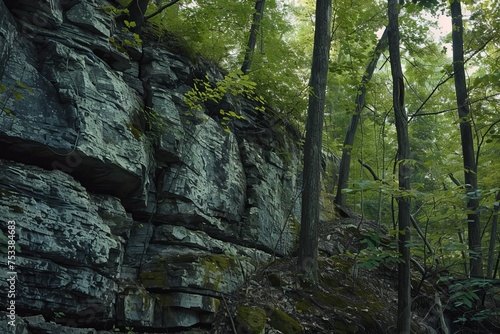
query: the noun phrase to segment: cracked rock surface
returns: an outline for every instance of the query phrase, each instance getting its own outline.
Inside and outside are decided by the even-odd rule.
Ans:
[[[229,134],[209,109],[193,115],[183,101],[184,94],[190,89],[194,79],[208,75],[212,83],[223,76],[221,71],[200,61],[199,65],[169,50],[168,45],[147,42],[130,50],[119,50],[115,44],[124,36],[112,18],[101,9],[109,1],[67,0],[23,1],[0,1],[0,85],[0,104],[6,110],[0,116],[0,228],[5,235],[9,221],[15,221],[18,250],[16,257],[17,287],[16,312],[27,318],[19,319],[18,333],[47,331],[80,333],[69,329],[78,326],[84,333],[96,333],[116,326],[129,326],[147,332],[210,325],[221,306],[222,296],[235,292],[257,268],[272,257],[289,254],[295,248],[300,210],[300,148],[286,131],[269,125],[271,116],[256,110],[250,101],[226,101],[228,110],[236,107],[246,119],[236,121]],[[7,289],[7,255],[0,252],[0,289]],[[0,305],[4,310],[9,300],[1,293]],[[155,120],[163,126],[155,130]],[[152,110],[156,120],[148,118]]]

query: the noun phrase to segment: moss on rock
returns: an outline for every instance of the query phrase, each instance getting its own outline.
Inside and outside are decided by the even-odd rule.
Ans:
[[[236,328],[238,334],[259,334],[263,333],[266,323],[266,312],[261,308],[257,307],[245,306],[241,304],[237,306],[236,312],[236,316],[235,320]]]
[[[203,283],[205,288],[214,290],[218,291],[220,287],[220,284],[226,274],[232,270],[236,270],[236,268],[239,268],[237,261],[234,256],[227,255],[223,254],[213,254],[200,257],[199,262],[200,266],[204,269]]]
[[[305,299],[300,299],[302,300],[294,300],[292,303],[296,310],[296,311],[300,313],[305,312],[307,313],[311,311],[312,308],[314,308],[314,306],[309,300]]]
[[[300,324],[293,318],[284,312],[275,308],[269,307],[268,310],[268,316],[270,320],[270,325],[271,327],[280,331],[284,333],[291,334],[295,334],[302,333],[302,328]]]

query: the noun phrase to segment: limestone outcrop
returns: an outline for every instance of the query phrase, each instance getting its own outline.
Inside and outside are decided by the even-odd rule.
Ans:
[[[209,325],[220,308],[222,297],[235,291],[264,262],[291,252],[296,243],[300,208],[300,147],[283,126],[273,124],[271,111],[256,111],[252,102],[238,96],[224,100],[224,108],[237,111],[243,118],[233,121],[229,132],[207,105],[202,112],[193,113],[184,102],[184,94],[191,89],[194,79],[208,76],[212,83],[222,77],[220,70],[201,61],[195,62],[170,50],[167,43],[147,42],[127,48],[120,48],[117,41],[126,37],[102,7],[107,1],[79,0],[56,0],[28,1],[0,1],[0,230],[7,236],[9,221],[15,222],[16,257],[14,270],[8,268],[7,252],[0,252],[0,291],[8,290],[8,271],[17,274],[15,302],[19,334],[44,331],[79,333],[73,327],[80,327],[84,333],[128,327],[153,332]],[[1,292],[0,305],[4,311],[11,301]]]

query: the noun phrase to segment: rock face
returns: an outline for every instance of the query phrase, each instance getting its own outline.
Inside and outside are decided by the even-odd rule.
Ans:
[[[191,89],[193,79],[208,76],[212,83],[223,76],[218,70],[169,51],[167,46],[148,42],[125,49],[120,43],[128,36],[115,27],[114,20],[102,10],[102,5],[112,3],[89,0],[61,0],[23,1],[0,1],[0,227],[5,237],[14,228],[17,247],[14,266],[9,268],[6,240],[1,239],[0,266],[0,289],[5,292],[11,287],[7,277],[16,276],[15,299],[0,293],[0,305],[3,311],[14,300],[17,314],[17,332],[76,332],[70,327],[80,327],[85,334],[120,326],[154,332],[209,325],[220,308],[222,296],[232,294],[263,263],[272,257],[288,254],[296,243],[300,206],[300,149],[282,125],[271,126],[271,114],[254,110],[253,102],[237,97],[224,100],[224,109],[236,111],[245,118],[232,121],[229,133],[207,105],[201,112],[193,113],[183,101],[184,94]]]

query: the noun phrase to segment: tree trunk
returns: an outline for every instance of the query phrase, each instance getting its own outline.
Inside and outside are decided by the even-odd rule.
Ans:
[[[144,17],[150,0],[134,0],[126,7],[129,11],[128,18],[125,18],[130,22],[135,22],[135,26],[128,29],[134,33],[140,34],[144,23]]]
[[[311,90],[309,97],[304,154],[303,185],[301,220],[299,240],[298,264],[298,272],[301,277],[302,284],[309,285],[317,285],[318,277],[318,258],[318,228],[320,216],[320,194],[321,188],[320,183],[322,148],[322,132],[329,58],[332,4],[331,0],[316,0],[316,16],[314,42],[311,75],[309,85]]]
[[[393,104],[397,134],[398,146],[397,158],[398,162],[398,178],[400,191],[403,193],[398,195],[397,199],[398,205],[398,222],[399,220],[398,247],[402,261],[398,265],[398,296],[397,329],[397,333],[410,333],[411,321],[410,267],[410,249],[409,245],[410,237],[410,202],[408,196],[404,192],[410,190],[410,169],[407,161],[409,158],[409,143],[406,112],[404,106],[404,84],[400,56],[399,43],[398,0],[388,0],[388,15],[389,19],[388,32],[390,59],[391,68],[393,83]]]
[[[248,74],[251,67],[252,62],[257,39],[257,34],[260,27],[261,21],[263,16],[265,0],[257,0],[255,6],[255,11],[253,16],[253,20],[250,31],[247,47],[245,54],[243,63],[241,67],[242,74]]]
[[[453,0],[450,5],[452,20],[452,38],[455,87],[458,112],[460,123],[460,129],[463,157],[464,175],[466,191],[468,197],[467,212],[469,251],[470,275],[473,277],[483,277],[481,247],[481,234],[479,214],[478,210],[479,202],[477,194],[477,171],[473,143],[473,138],[467,93],[463,51],[463,24],[462,19],[461,4],[459,0]]]
[[[496,195],[494,207],[493,217],[491,229],[490,234],[490,239],[488,256],[487,271],[487,278],[490,279],[495,278],[492,276],[495,263],[495,250],[496,242],[498,227],[498,217],[500,206],[498,202],[500,199],[500,190]]]
[[[373,74],[380,56],[387,48],[387,27],[380,38],[377,44],[372,58],[366,68],[365,73],[357,90],[359,92],[356,96],[355,102],[356,106],[355,112],[351,117],[344,141],[341,160],[339,170],[338,184],[336,196],[334,201],[338,206],[346,206],[346,194],[341,191],[347,187],[348,183],[352,150],[361,112],[365,105],[366,87]]]

